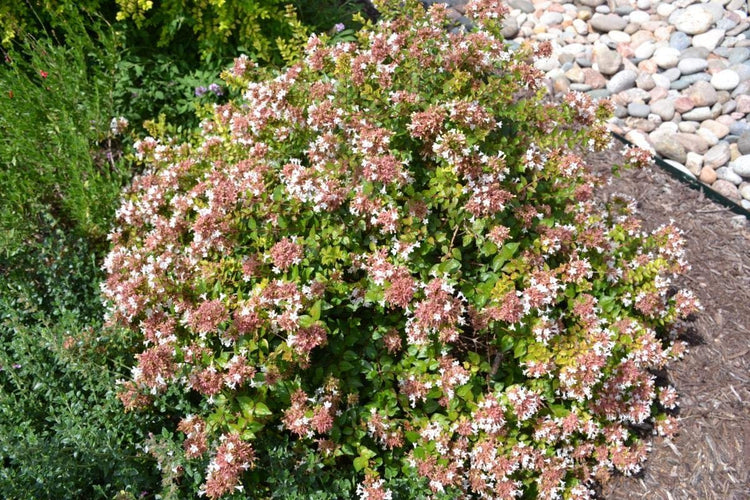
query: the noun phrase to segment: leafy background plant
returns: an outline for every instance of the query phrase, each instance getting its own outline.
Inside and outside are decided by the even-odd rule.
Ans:
[[[150,431],[159,432],[171,418],[169,411],[150,415],[123,412],[114,392],[117,379],[127,377],[138,344],[127,331],[105,328],[98,284],[103,277],[100,268],[120,191],[141,165],[128,153],[144,122],[152,122],[151,129],[188,134],[198,123],[196,110],[222,100],[214,93],[196,98],[195,89],[218,81],[218,74],[231,57],[256,43],[270,47],[269,59],[282,62],[280,48],[289,32],[264,31],[201,46],[190,21],[169,33],[168,43],[158,44],[159,34],[131,20],[117,20],[118,5],[113,1],[30,0],[18,2],[0,2],[1,59],[0,64],[0,497],[9,498],[137,498],[158,491],[160,479],[153,457],[141,447]],[[330,1],[327,12],[316,8],[317,2],[300,2],[296,5],[309,21],[295,27],[300,33],[329,28],[338,22],[348,22],[357,5]],[[123,133],[114,133],[109,125],[115,117],[126,117],[132,125]],[[269,25],[291,27],[292,15]],[[254,2],[258,4],[284,9],[278,2]],[[191,14],[202,14],[193,4]],[[288,54],[297,49],[291,41]]]

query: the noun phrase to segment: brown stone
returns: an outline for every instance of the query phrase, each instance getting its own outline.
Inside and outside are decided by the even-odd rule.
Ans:
[[[702,137],[695,134],[679,133],[675,135],[675,140],[681,144],[684,147],[686,151],[702,154],[708,150],[709,146],[708,142]]]
[[[722,195],[726,197],[736,201],[740,201],[741,197],[737,188],[734,184],[726,180],[722,179],[718,179],[712,184],[712,188],[717,192]]]
[[[712,185],[717,179],[717,175],[715,171],[709,167],[705,166],[701,169],[699,179],[703,182],[707,184]]]
[[[682,113],[689,111],[695,107],[695,104],[691,98],[682,96],[678,98],[674,101],[675,111]]]
[[[658,66],[653,60],[649,59],[644,60],[639,62],[637,66],[638,70],[643,73],[653,74],[658,71]]]
[[[605,88],[607,81],[605,77],[597,71],[590,68],[583,68],[584,76],[584,83],[591,86],[594,89]]]

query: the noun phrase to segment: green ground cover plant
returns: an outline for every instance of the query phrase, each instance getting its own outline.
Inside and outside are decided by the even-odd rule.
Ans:
[[[103,328],[98,286],[101,278],[96,249],[48,218],[45,232],[12,257],[0,256],[0,425],[0,497],[20,499],[59,498],[111,498],[121,491],[132,493],[134,499],[143,491],[152,491],[159,482],[153,461],[139,446],[149,432],[167,424],[163,416],[124,414],[115,393],[116,380],[127,376],[133,361],[130,337],[121,330]]]
[[[604,122],[612,107],[573,92],[561,103],[544,101],[534,60],[550,54],[548,43],[511,52],[502,42],[500,21],[508,10],[493,0],[473,0],[466,8],[478,28],[471,32],[449,32],[445,6],[433,5],[427,12],[416,2],[378,4],[385,20],[358,33],[355,41],[332,42],[327,35],[309,37],[302,60],[279,72],[260,69],[247,57],[237,58],[224,80],[242,96],[216,107],[194,143],[167,136],[148,137],[136,143],[137,156],[147,165],[123,197],[106,263],[110,323],[128,326],[139,341],[136,366],[118,393],[126,409],[137,413],[168,412],[176,418],[146,445],[162,467],[163,495],[175,498],[195,496],[272,498],[280,490],[302,498],[357,494],[360,498],[592,498],[594,481],[616,470],[629,475],[638,471],[648,451],[638,432],[645,428],[665,436],[676,432],[676,392],[653,374],[685,351],[673,326],[699,306],[690,292],[672,287],[671,278],[687,269],[678,229],[670,225],[645,233],[625,198],[600,207],[591,196],[598,185],[580,155],[609,145]],[[644,164],[649,154],[635,148],[626,152],[629,163]]]

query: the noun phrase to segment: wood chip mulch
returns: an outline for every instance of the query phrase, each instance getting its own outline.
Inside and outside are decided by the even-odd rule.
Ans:
[[[671,365],[667,376],[680,394],[681,433],[671,440],[654,438],[652,451],[644,469],[637,477],[614,477],[602,487],[603,497],[609,500],[640,499],[656,500],[709,499],[735,500],[750,499],[750,223],[666,174],[654,165],[650,169],[625,171],[598,195],[607,197],[614,192],[627,194],[638,201],[639,215],[648,231],[672,220],[684,231],[688,259],[693,269],[678,282],[679,286],[692,289],[705,308],[697,316],[691,338],[691,347],[684,359]],[[595,171],[605,175],[613,164],[623,164],[618,145],[611,150],[590,156],[587,161]]]

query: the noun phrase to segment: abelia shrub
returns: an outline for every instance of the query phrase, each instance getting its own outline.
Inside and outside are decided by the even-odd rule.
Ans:
[[[136,148],[148,168],[125,193],[105,267],[109,274],[103,290],[110,303],[111,320],[130,326],[143,345],[130,380],[122,382],[120,396],[127,410],[157,408],[175,415],[175,428],[165,430],[182,448],[154,440],[151,447],[176,488],[195,483],[209,499],[232,495],[243,488],[260,498],[268,495],[272,472],[262,467],[283,442],[302,465],[311,456],[331,474],[359,474],[359,498],[396,498],[389,485],[411,476],[411,497],[482,498],[590,498],[594,482],[617,470],[630,475],[639,469],[648,449],[633,429],[648,426],[667,436],[675,432],[675,389],[658,384],[654,372],[685,352],[673,325],[699,307],[689,291],[675,291],[670,280],[687,269],[679,230],[670,224],[645,233],[630,201],[620,196],[604,207],[592,198],[598,182],[580,155],[610,144],[603,122],[612,107],[575,93],[558,104],[544,100],[534,59],[550,53],[546,45],[511,50],[502,42],[499,21],[507,10],[496,1],[477,0],[468,7],[477,29],[451,33],[444,5],[382,7],[384,20],[361,31],[356,42],[331,44],[323,35],[310,37],[303,61],[274,76],[259,72],[248,58],[239,58],[225,79],[243,93],[203,121],[197,144],[146,137]],[[198,475],[197,482],[178,478],[188,470]]]

